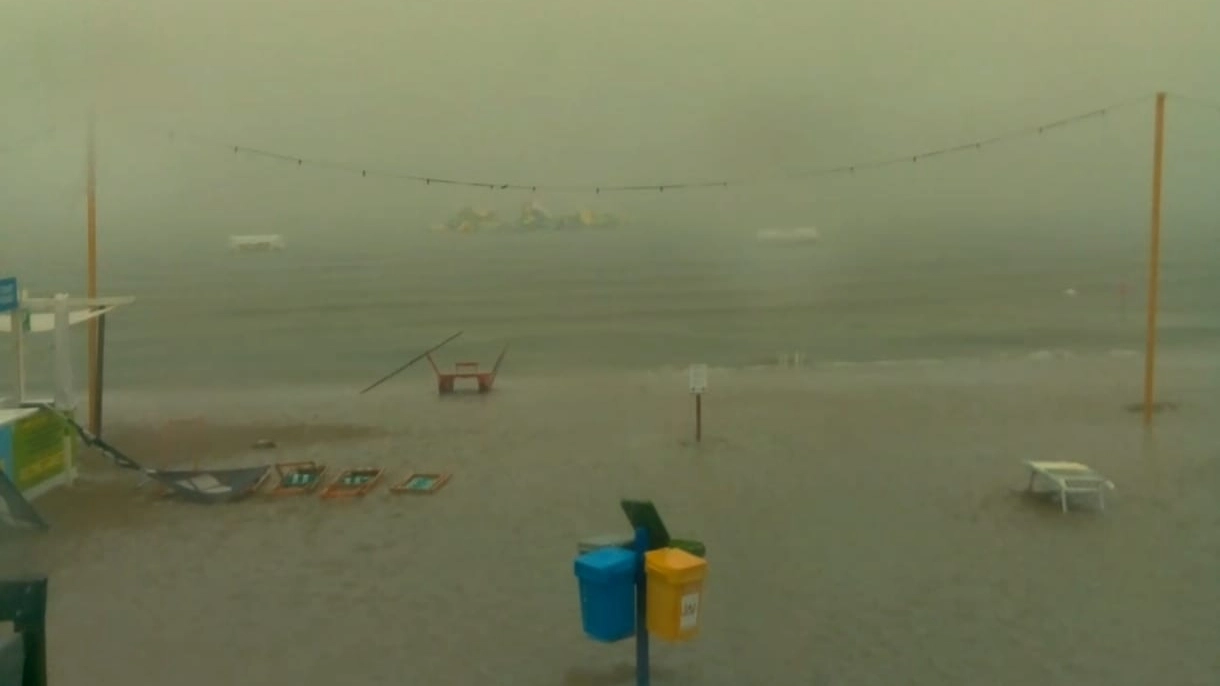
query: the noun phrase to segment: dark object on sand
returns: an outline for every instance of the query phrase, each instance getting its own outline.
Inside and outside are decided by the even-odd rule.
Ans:
[[[373,383],[359,392],[361,394],[366,393],[394,377],[431,353],[439,349],[453,340],[462,335],[463,331],[458,331],[439,343],[413,358],[393,371]]]
[[[257,467],[215,470],[153,470],[147,474],[167,489],[166,495],[201,504],[211,504],[236,501],[242,499],[258,490],[269,475],[270,468],[266,466]]]
[[[259,439],[252,444],[252,448],[262,450],[273,449],[277,447],[276,442],[270,439]]]
[[[119,467],[140,472],[167,489],[168,494],[191,502],[211,504],[240,500],[258,490],[270,471],[270,466],[251,467],[230,469],[176,470],[158,470],[144,467],[107,442],[96,436],[70,418],[64,418],[79,435],[83,443],[101,452]]]
[[[0,580],[0,622],[11,622],[15,633],[0,640],[0,684],[7,686],[47,686],[46,653],[46,621],[47,577]]]
[[[21,492],[9,478],[7,474],[0,470],[0,501],[3,501],[4,511],[0,513],[0,522],[5,528],[20,531],[42,531],[48,528],[47,524]],[[6,683],[0,679],[0,684]]]

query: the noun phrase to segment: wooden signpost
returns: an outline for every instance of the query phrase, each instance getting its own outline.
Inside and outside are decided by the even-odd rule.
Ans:
[[[689,368],[689,389],[695,400],[695,442],[701,442],[702,426],[702,394],[706,391],[708,374],[707,364],[692,364]]]

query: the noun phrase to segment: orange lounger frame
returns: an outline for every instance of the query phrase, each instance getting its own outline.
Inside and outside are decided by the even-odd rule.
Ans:
[[[322,482],[322,478],[327,471],[327,467],[310,461],[303,462],[281,463],[275,465],[275,469],[278,479],[274,487],[270,492],[273,495],[297,495],[313,493]]]
[[[476,381],[478,393],[486,393],[492,390],[500,367],[508,348],[506,345],[497,358],[493,368],[489,371],[481,371],[477,362],[456,362],[454,372],[442,372],[430,354],[426,356],[435,373],[439,394],[449,394],[454,392],[457,379],[472,379]]]
[[[383,476],[384,470],[380,468],[355,468],[345,470],[321,491],[321,497],[327,499],[353,497],[361,497],[372,491]]]
[[[391,492],[398,494],[431,494],[441,489],[452,478],[450,473],[433,473],[419,472],[410,474],[402,480],[391,487]]]

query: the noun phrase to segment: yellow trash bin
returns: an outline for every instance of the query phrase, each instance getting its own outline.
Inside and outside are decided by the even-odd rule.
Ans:
[[[649,633],[670,641],[683,641],[694,637],[698,633],[700,607],[707,567],[705,560],[677,548],[672,547],[646,552],[645,565],[647,588],[646,622]]]

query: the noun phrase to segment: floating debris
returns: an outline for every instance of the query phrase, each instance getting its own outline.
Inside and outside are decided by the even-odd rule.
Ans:
[[[237,235],[229,237],[229,246],[231,251],[240,253],[259,252],[276,252],[285,249],[286,245],[284,238],[277,234],[269,234],[265,235]]]

